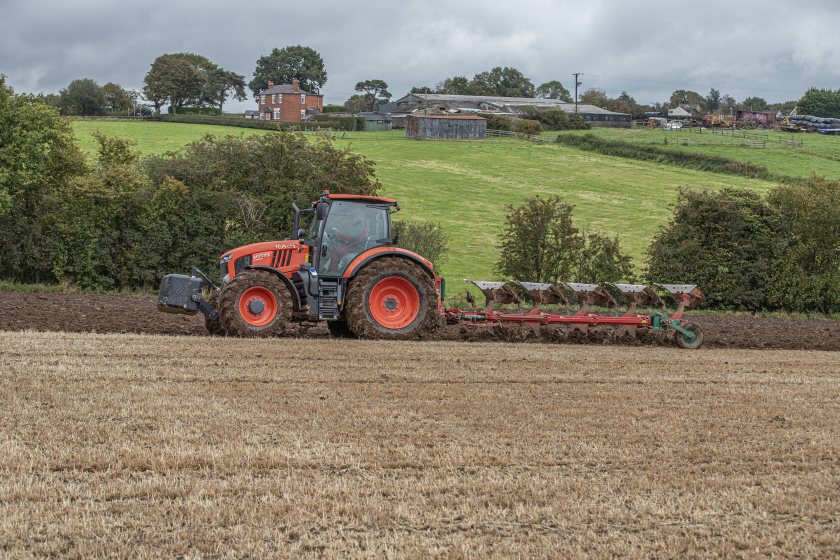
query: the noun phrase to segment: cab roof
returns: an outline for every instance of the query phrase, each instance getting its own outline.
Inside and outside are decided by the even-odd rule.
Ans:
[[[332,200],[344,200],[364,202],[375,202],[387,204],[396,204],[397,200],[388,198],[369,195],[341,194],[329,194],[328,198]]]

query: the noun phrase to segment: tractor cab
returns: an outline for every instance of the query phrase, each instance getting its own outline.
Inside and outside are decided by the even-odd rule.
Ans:
[[[392,199],[372,196],[331,194],[327,190],[309,211],[314,215],[307,231],[299,229],[299,216],[295,217],[295,227],[303,244],[310,247],[310,263],[321,277],[341,277],[354,259],[367,250],[378,247],[392,245],[390,213],[400,210],[397,202]]]

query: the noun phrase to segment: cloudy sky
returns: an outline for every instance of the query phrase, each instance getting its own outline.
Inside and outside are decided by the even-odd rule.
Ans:
[[[300,0],[296,1],[138,0],[123,3],[114,0],[0,0],[0,71],[18,92],[56,92],[74,78],[85,77],[139,89],[153,59],[161,53],[189,51],[205,55],[216,63],[251,78],[257,58],[275,47],[302,44],[321,52],[329,75],[323,91],[327,102],[342,102],[353,93],[355,82],[370,78],[385,79],[396,99],[414,85],[433,85],[451,75],[472,75],[495,66],[516,66],[537,84],[556,79],[571,87],[573,72],[582,72],[583,89],[597,86],[613,96],[625,89],[642,103],[666,100],[674,89],[693,89],[705,95],[712,86],[740,100],[756,94],[772,102],[798,98],[809,86],[840,88],[840,2],[829,0],[786,2],[711,0],[694,3],[655,1],[594,0],[571,2],[556,0],[519,0],[511,3],[488,0]],[[227,110],[251,108],[251,102],[228,105]]]

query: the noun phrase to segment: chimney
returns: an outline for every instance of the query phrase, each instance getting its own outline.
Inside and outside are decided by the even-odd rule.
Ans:
[[[292,81],[292,88],[293,92],[298,92],[299,90],[299,82],[297,78],[293,78]]]
[[[275,87],[273,86],[275,85],[273,81],[268,81],[267,88],[268,89]]]

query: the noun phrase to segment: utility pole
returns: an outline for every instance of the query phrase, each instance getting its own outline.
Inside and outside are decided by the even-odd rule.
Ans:
[[[581,73],[574,73],[575,81],[575,114],[579,113],[578,112],[578,87],[583,84],[580,82],[578,78],[583,74]]]

